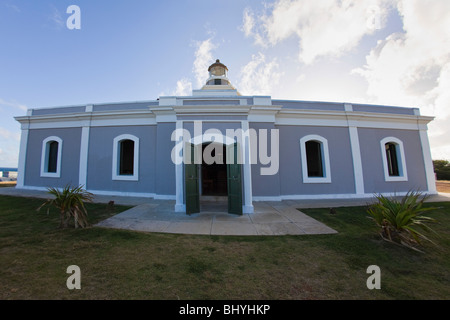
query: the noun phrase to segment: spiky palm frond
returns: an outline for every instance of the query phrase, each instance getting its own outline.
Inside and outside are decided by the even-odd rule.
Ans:
[[[433,242],[421,231],[430,232],[435,232],[427,225],[438,221],[422,214],[437,209],[434,207],[423,207],[426,197],[419,192],[410,191],[404,197],[399,200],[394,198],[388,198],[382,195],[376,195],[377,203],[371,205],[367,211],[371,217],[381,229],[380,233],[383,239],[403,244],[412,248],[416,245],[422,243],[422,240]]]
[[[86,202],[91,202],[93,198],[93,194],[83,189],[83,186],[73,187],[66,185],[61,191],[57,188],[48,188],[48,193],[54,197],[46,201],[36,210],[40,210],[43,206],[52,206],[58,209],[60,213],[60,227],[67,227],[69,219],[73,218],[75,223],[75,227],[84,227],[88,226],[87,211],[84,204]]]

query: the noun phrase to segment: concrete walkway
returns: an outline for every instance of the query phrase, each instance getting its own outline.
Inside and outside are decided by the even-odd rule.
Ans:
[[[209,235],[294,235],[317,234],[332,234],[337,232],[329,227],[297,210],[296,208],[284,203],[271,204],[264,202],[255,203],[255,213],[240,216],[227,214],[227,202],[205,202],[201,204],[201,213],[190,215],[174,212],[174,203],[169,200],[164,203],[148,203],[139,205],[131,209],[116,215],[97,224],[97,226],[151,232]]]
[[[227,202],[214,201],[201,202],[201,213],[189,216],[183,213],[174,212],[175,201],[133,197],[105,196],[95,195],[94,202],[107,203],[111,201],[118,205],[129,205],[136,206],[101,222],[95,226],[109,228],[124,229],[147,232],[153,232],[208,235],[262,235],[266,236],[287,235],[332,234],[338,233],[320,222],[297,210],[303,208],[324,208],[367,205],[371,199],[354,199],[314,200],[288,200],[277,202],[254,202],[254,213],[240,216],[232,215],[227,213]],[[0,188],[0,195],[5,195],[44,198],[48,198],[48,194],[42,191],[20,190],[13,188]],[[431,202],[450,201],[450,194],[443,193],[430,197],[427,201]]]

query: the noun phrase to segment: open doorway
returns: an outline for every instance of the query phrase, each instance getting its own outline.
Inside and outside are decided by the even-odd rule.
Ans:
[[[227,145],[211,142],[206,144],[198,145],[190,144],[185,147],[190,149],[190,163],[185,163],[184,167],[185,175],[185,196],[186,212],[188,215],[201,212],[227,212],[233,214],[242,215],[242,190],[241,167],[237,160],[238,156],[238,147],[237,143]],[[202,154],[202,164],[195,164],[194,157],[198,149],[196,148],[201,148]]]
[[[216,159],[212,164],[211,161],[206,162],[204,158],[200,168],[200,204],[202,212],[228,212],[228,206],[227,169],[226,160],[226,148],[224,144],[210,143],[206,143],[202,145],[202,155],[206,154],[211,156],[211,159]]]
[[[206,151],[211,155],[212,159],[216,159],[215,163],[207,164],[204,159],[201,166],[201,195],[208,197],[225,197],[228,195],[227,182],[227,166],[225,162],[226,149],[225,145],[221,144],[206,143],[202,145],[202,154],[205,154],[205,150],[209,145],[209,150]]]

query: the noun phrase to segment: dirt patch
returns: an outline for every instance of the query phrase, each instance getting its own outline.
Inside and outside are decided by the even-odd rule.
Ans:
[[[436,183],[437,191],[439,192],[446,193],[450,193],[450,181],[437,181]]]
[[[16,181],[0,181],[0,187],[15,187],[16,185]]]

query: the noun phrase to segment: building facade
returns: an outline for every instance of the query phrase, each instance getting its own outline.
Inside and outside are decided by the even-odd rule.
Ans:
[[[227,197],[230,213],[252,213],[254,201],[299,199],[355,198],[372,197],[375,193],[400,195],[412,190],[432,194],[436,193],[434,174],[426,126],[434,118],[420,115],[419,109],[345,103],[298,101],[273,99],[269,96],[243,96],[231,84],[227,76],[228,68],[218,60],[209,67],[209,78],[201,89],[193,91],[191,96],[163,96],[156,100],[121,103],[108,103],[36,109],[29,109],[26,116],[16,117],[22,128],[17,188],[34,189],[82,185],[93,194],[135,196],[175,200],[175,210],[189,213],[200,212],[200,200],[205,197]]]

